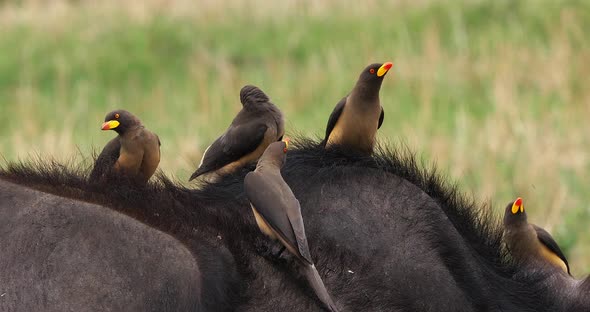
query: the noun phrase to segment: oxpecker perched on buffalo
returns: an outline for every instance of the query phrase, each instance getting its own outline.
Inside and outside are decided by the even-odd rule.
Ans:
[[[147,129],[137,117],[125,110],[116,110],[107,114],[100,130],[113,130],[118,133],[118,136],[108,142],[96,160],[94,167],[90,175],[90,182],[96,182],[103,181],[111,173],[121,176],[125,176],[136,182],[145,184],[154,173],[159,165],[160,157],[160,141],[157,135]]]
[[[201,163],[198,168],[191,176],[189,181],[208,173],[215,173],[219,176],[233,172],[237,169],[242,167],[250,162],[258,160],[270,143],[282,140],[284,133],[284,122],[282,113],[270,100],[268,96],[256,86],[246,85],[240,90],[240,99],[243,106],[226,131],[207,148],[202,158]]]
[[[523,202],[521,198],[517,198],[514,202],[509,203],[505,209],[504,224],[505,229],[504,238],[511,255],[518,263],[526,263],[547,264],[570,274],[570,270],[568,262],[565,256],[558,245],[549,233],[543,229],[533,224],[527,223],[527,215],[525,211]]]
[[[328,148],[335,145],[339,145],[366,155],[372,154],[376,138],[376,133],[383,123],[384,115],[383,108],[380,103],[379,94],[384,77],[394,64],[390,62],[380,64],[372,64],[366,67],[361,73],[356,84],[350,93],[341,100],[337,104],[329,118],[323,143]]]
[[[299,202],[283,178],[280,171],[285,163],[288,146],[288,141],[283,141],[270,144],[260,159],[255,170],[246,175],[244,181],[245,193],[249,200],[258,226],[262,232],[271,238],[278,240],[284,245],[289,252],[296,256],[303,267],[303,273],[317,296],[329,311],[339,311],[327,291],[311,257],[306,236]]]

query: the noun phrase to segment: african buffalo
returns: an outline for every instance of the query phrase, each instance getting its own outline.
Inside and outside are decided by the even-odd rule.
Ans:
[[[270,252],[278,246],[258,230],[243,191],[243,178],[252,166],[199,189],[189,189],[160,175],[156,182],[143,187],[122,183],[97,186],[85,182],[86,172],[50,163],[35,164],[9,164],[0,171],[0,178],[69,198],[46,195],[6,183],[0,184],[2,241],[11,236],[12,243],[2,242],[0,291],[10,290],[21,294],[10,301],[0,296],[0,309],[9,310],[26,303],[29,310],[60,309],[55,300],[77,303],[83,300],[94,303],[90,309],[100,309],[100,299],[94,291],[100,286],[124,288],[127,293],[110,295],[111,307],[130,307],[123,310],[198,310],[198,302],[209,302],[204,311],[321,311],[321,306],[297,270],[296,262],[289,255]],[[499,220],[484,206],[466,198],[454,187],[447,184],[435,171],[423,169],[406,149],[380,150],[373,156],[355,156],[337,148],[327,151],[314,142],[300,139],[296,150],[290,151],[283,175],[301,204],[311,254],[328,290],[341,311],[590,311],[590,280],[578,281],[551,267],[518,267],[510,261],[501,244],[502,230]],[[45,212],[45,218],[66,229],[59,236],[87,249],[66,246],[53,252],[52,258],[70,264],[49,270],[44,260],[53,248],[52,241],[39,234],[35,216],[22,214],[28,210]],[[106,272],[95,284],[78,290],[76,298],[72,298],[70,281],[77,275],[97,276],[102,271]],[[85,234],[73,221],[82,223],[89,233],[85,241],[75,237]],[[155,298],[167,297],[168,306],[148,299],[148,291]],[[162,257],[165,245],[172,254],[172,260]],[[115,233],[107,236],[100,230],[116,228]],[[141,225],[118,214],[124,214],[146,225]],[[169,287],[158,287],[163,279],[169,282]],[[50,287],[38,287],[48,280],[53,281]],[[116,270],[117,261],[128,270]],[[88,219],[101,221],[95,228]],[[187,248],[196,260],[187,259]],[[108,220],[124,220],[113,224],[108,226]],[[123,285],[110,279],[130,281]],[[27,255],[30,262],[41,267],[26,265]],[[148,277],[154,266],[160,269]],[[28,280],[20,279],[26,271]],[[193,302],[187,292],[194,293]],[[19,220],[15,224],[4,220]]]
[[[161,232],[116,211],[97,205],[44,193],[0,180],[0,251],[0,311],[210,311],[212,306],[217,307],[229,306],[224,289],[236,284],[232,277],[233,258],[223,247],[214,247],[203,239],[200,246],[191,250],[172,236]],[[210,287],[216,284],[209,281],[219,281],[219,290]]]

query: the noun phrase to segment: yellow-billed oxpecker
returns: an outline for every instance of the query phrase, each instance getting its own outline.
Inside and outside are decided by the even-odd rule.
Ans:
[[[525,211],[523,202],[521,198],[517,198],[514,202],[509,203],[506,208],[504,218],[504,239],[511,255],[519,263],[526,263],[535,262],[538,264],[549,264],[570,274],[570,270],[568,262],[565,256],[555,241],[547,231],[533,224],[527,223],[527,215]]]
[[[380,103],[379,94],[382,82],[386,74],[393,65],[390,61],[382,64],[372,64],[366,67],[361,73],[354,87],[350,93],[341,100],[337,104],[329,118],[323,143],[327,148],[333,145],[339,145],[347,147],[364,154],[372,154],[375,142],[377,130],[381,127],[384,117],[384,112]]]
[[[107,114],[101,128],[103,130],[113,130],[118,133],[118,136],[108,142],[96,160],[94,167],[90,175],[90,180],[96,182],[102,180],[107,172],[113,170],[117,174],[125,175],[140,183],[146,183],[156,170],[160,160],[160,141],[157,135],[147,129],[137,117],[125,110],[116,110]]]
[[[250,203],[258,226],[263,233],[272,238],[280,241],[288,251],[294,255],[303,266],[305,276],[317,296],[330,311],[337,311],[336,307],[328,293],[312,261],[304,228],[300,205],[290,188],[282,178],[280,171],[286,160],[288,141],[283,141],[270,144],[258,162],[256,169],[246,175],[244,182],[245,193]]]
[[[263,91],[253,85],[245,85],[240,92],[240,99],[243,106],[226,131],[207,148],[197,169],[191,176],[189,181],[201,175],[214,172],[220,175],[232,172],[250,162],[258,160],[270,143],[282,140],[284,133],[284,122],[282,113],[269,99]]]

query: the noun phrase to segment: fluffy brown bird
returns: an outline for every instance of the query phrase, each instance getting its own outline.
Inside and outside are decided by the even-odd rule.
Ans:
[[[522,199],[518,197],[515,201],[508,204],[505,211],[504,222],[505,231],[504,232],[504,240],[512,256],[518,263],[525,263],[535,261],[538,263],[549,264],[570,274],[570,270],[568,262],[565,256],[555,241],[549,233],[543,229],[533,224],[527,223],[527,217]]]
[[[156,170],[160,160],[160,141],[157,135],[147,129],[137,117],[125,110],[116,110],[107,114],[101,130],[113,130],[118,133],[118,136],[108,142],[96,160],[94,167],[90,175],[90,181],[100,181],[106,177],[106,174],[112,170],[116,173],[125,175],[140,183],[146,183]]]
[[[383,78],[393,65],[390,61],[382,64],[372,64],[366,67],[361,73],[352,91],[337,104],[330,116],[328,122],[325,135],[324,143],[327,148],[334,145],[339,145],[347,147],[364,154],[372,154],[375,142],[377,130],[381,127],[384,117],[384,112],[380,103],[379,94]]]
[[[198,169],[191,176],[189,181],[194,179],[201,175],[209,173],[215,173],[219,175],[230,173],[250,162],[258,160],[270,143],[282,140],[284,133],[284,122],[282,113],[269,99],[264,92],[255,86],[247,85],[240,90],[240,98],[243,108],[233,120],[227,130],[206,149]]]
[[[250,202],[258,226],[262,232],[271,238],[278,240],[296,257],[303,266],[304,274],[317,296],[330,311],[338,311],[326,289],[322,280],[316,269],[310,254],[299,203],[290,188],[282,178],[280,171],[286,160],[286,155],[288,147],[288,140],[270,144],[258,162],[256,169],[246,175],[244,182],[245,193]]]

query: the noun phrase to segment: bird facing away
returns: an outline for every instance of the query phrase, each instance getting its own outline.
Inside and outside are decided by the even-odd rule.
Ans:
[[[146,183],[154,173],[158,166],[160,159],[160,141],[157,135],[145,128],[141,121],[136,116],[125,110],[116,110],[107,114],[101,130],[114,130],[119,135],[108,142],[96,160],[94,167],[90,175],[90,181],[98,182],[105,178],[105,175],[112,170],[118,175],[124,175],[139,183]]]
[[[198,168],[191,176],[189,181],[207,173],[216,173],[218,176],[232,172],[252,161],[256,161],[263,153],[269,144],[281,140],[284,134],[284,122],[282,113],[269,99],[264,92],[255,86],[247,85],[240,90],[240,99],[243,107],[233,120],[227,130],[206,149]]]
[[[566,272],[571,275],[568,261],[556,242],[547,231],[533,224],[527,223],[527,217],[522,199],[518,198],[513,202],[509,203],[506,208],[504,218],[504,240],[513,258],[519,263],[528,263],[533,262],[549,264]]]
[[[316,295],[329,311],[338,311],[326,289],[312,261],[304,228],[300,205],[290,188],[282,178],[280,171],[286,160],[288,141],[282,141],[270,144],[258,162],[256,169],[246,175],[244,182],[245,193],[250,203],[258,226],[262,232],[271,238],[278,240],[285,246],[288,251],[294,255],[303,266],[304,274]]]
[[[372,64],[366,67],[361,73],[356,84],[350,93],[341,100],[337,104],[329,118],[323,143],[327,148],[334,145],[341,145],[367,155],[372,153],[375,142],[376,132],[381,127],[384,117],[384,112],[380,103],[379,94],[382,82],[386,74],[393,65],[390,61],[383,64]]]

